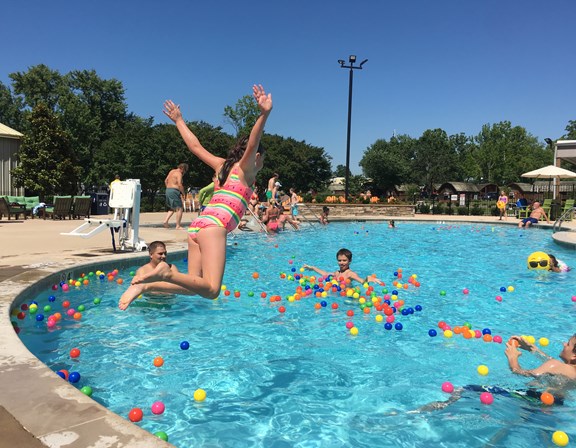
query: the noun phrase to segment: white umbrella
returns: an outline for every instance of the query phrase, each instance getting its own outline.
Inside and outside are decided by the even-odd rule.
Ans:
[[[525,173],[521,175],[522,177],[537,178],[557,179],[576,178],[576,173],[553,165],[549,165],[542,168]],[[556,199],[556,185],[554,185],[553,198]]]

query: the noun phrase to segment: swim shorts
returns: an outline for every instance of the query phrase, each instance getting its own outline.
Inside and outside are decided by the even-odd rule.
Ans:
[[[178,209],[182,209],[183,207],[180,190],[173,188],[166,188],[166,203],[167,207],[173,210]]]
[[[530,217],[526,218],[525,217],[522,221],[523,224],[526,224],[528,222],[535,224],[539,222],[538,219]]]

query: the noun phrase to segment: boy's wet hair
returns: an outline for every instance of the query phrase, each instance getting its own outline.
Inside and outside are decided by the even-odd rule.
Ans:
[[[344,247],[337,252],[336,257],[337,258],[342,255],[348,258],[349,262],[353,261],[352,260],[352,252]]]
[[[160,241],[155,241],[151,243],[150,244],[148,247],[149,254],[150,254],[154,253],[157,248],[160,247],[166,249],[166,246],[164,242]]]

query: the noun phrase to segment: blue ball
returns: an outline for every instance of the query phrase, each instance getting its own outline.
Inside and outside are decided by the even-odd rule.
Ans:
[[[392,328],[392,324],[387,322],[386,324],[385,322],[384,328],[387,330],[391,330]]]
[[[41,321],[44,319],[44,315],[42,314],[37,314],[36,317],[36,321],[40,322]]]
[[[393,274],[396,278],[398,276],[398,272],[394,272]]]
[[[505,292],[507,291],[506,287],[502,286],[501,288],[500,286],[500,292]]]
[[[402,309],[401,314],[405,316],[410,314],[409,309],[405,308],[406,309]]]
[[[183,350],[188,350],[190,345],[188,341],[182,341],[180,344],[180,348]]]
[[[326,307],[327,306],[327,302],[325,301],[321,301],[320,303],[322,307]]]
[[[66,285],[66,282],[65,281],[61,281],[59,284],[61,288],[65,283]]]
[[[294,268],[291,268],[291,272],[296,272],[296,268],[292,267]]]
[[[56,300],[55,296],[49,296],[48,299],[49,302],[54,302]]]
[[[422,306],[420,305],[416,305],[415,307],[415,311],[422,311]]]
[[[99,279],[101,279],[101,280],[105,279],[106,275],[105,277],[105,274],[101,274],[99,275]]]
[[[482,330],[482,333],[483,335],[487,334],[491,334],[491,330],[488,328],[486,328]]]
[[[402,324],[398,322],[398,323],[395,324],[395,328],[397,331],[401,331],[403,329],[403,325]]]
[[[57,371],[59,372],[56,372],[58,376],[59,376],[63,379],[67,379],[65,377],[65,373],[61,371]]]
[[[414,314],[414,309],[411,307],[408,308],[408,313],[410,314]]]
[[[77,372],[71,372],[68,379],[70,383],[76,383],[80,381],[81,375]]]
[[[391,294],[394,295],[398,295],[398,291],[397,290],[393,290]]]
[[[430,337],[434,337],[437,336],[437,331],[434,329],[430,329],[428,332],[428,333]]]
[[[313,289],[319,289],[319,285],[315,284],[313,287]]]

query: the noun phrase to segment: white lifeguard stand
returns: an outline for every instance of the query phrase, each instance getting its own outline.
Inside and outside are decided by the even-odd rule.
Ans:
[[[130,246],[132,250],[143,251],[147,249],[147,245],[144,240],[140,239],[138,234],[139,228],[140,201],[141,191],[141,187],[139,179],[130,179],[112,183],[109,202],[109,206],[114,209],[113,219],[84,218],[85,223],[68,233],[61,233],[61,235],[81,237],[87,239],[92,237],[106,229],[112,229],[112,233],[117,230],[120,249],[123,250]]]

